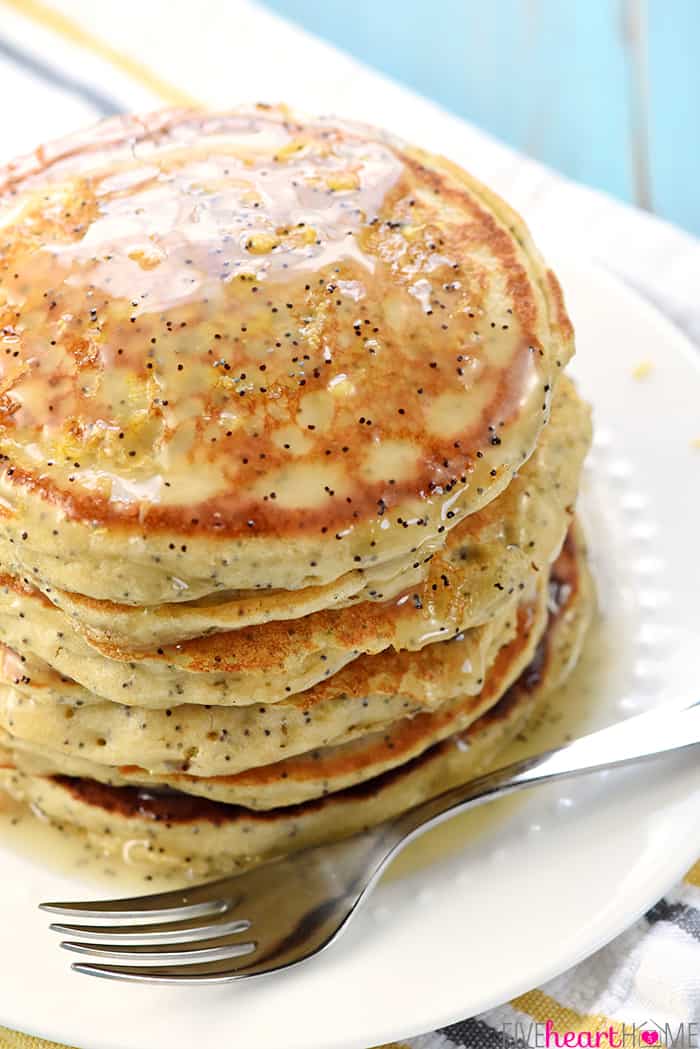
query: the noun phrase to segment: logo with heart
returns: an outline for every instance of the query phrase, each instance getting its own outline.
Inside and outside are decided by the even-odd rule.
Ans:
[[[652,1046],[657,1044],[659,1040],[659,1035],[657,1031],[642,1031],[640,1033],[642,1042],[648,1046]]]

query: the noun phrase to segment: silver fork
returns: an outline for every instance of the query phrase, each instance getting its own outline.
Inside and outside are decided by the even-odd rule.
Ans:
[[[585,773],[635,762],[697,745],[700,741],[700,700],[692,705],[675,703],[616,724],[539,755],[526,758],[451,789],[378,826],[333,844],[309,849],[240,874],[182,890],[108,901],[40,904],[43,910],[70,916],[118,921],[117,925],[51,925],[52,929],[71,938],[60,945],[68,950],[126,964],[83,963],[71,966],[75,971],[108,978],[155,983],[221,983],[282,970],[311,957],[333,943],[366,898],[387,866],[408,842],[453,815],[477,805],[527,787]]]

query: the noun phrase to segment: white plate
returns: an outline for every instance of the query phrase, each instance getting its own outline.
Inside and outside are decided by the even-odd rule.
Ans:
[[[539,790],[455,821],[434,832],[429,865],[424,851],[384,883],[338,945],[319,958],[286,974],[229,987],[165,989],[95,980],[74,974],[36,905],[41,899],[93,896],[94,885],[60,875],[1,843],[3,872],[0,912],[4,939],[0,992],[0,1023],[91,1049],[181,1049],[217,1045],[248,1049],[359,1049],[422,1032],[493,1006],[548,979],[610,940],[652,904],[694,862],[700,849],[700,771],[693,755]],[[587,477],[584,505],[604,618],[588,649],[587,669],[567,691],[568,722],[579,732],[679,696],[697,694],[700,603],[696,596],[700,492],[700,370],[692,346],[656,312],[604,273],[563,266],[560,270],[579,340],[575,372],[594,406],[597,438]],[[646,361],[652,367],[646,378],[634,377],[634,370]],[[549,727],[536,741],[553,739]]]

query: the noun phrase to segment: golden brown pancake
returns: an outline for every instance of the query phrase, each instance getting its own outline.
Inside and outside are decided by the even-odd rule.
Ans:
[[[173,787],[182,791],[253,808],[267,809],[297,803],[353,785],[407,761],[437,741],[463,729],[493,703],[528,662],[546,622],[547,593],[544,586],[537,602],[524,604],[518,611],[518,629],[514,638],[500,649],[494,662],[486,673],[485,685],[477,695],[462,695],[446,702],[433,711],[414,714],[349,741],[303,752],[269,765],[261,765],[231,774],[208,776],[194,775],[189,771],[156,771],[131,763],[116,767],[93,760],[47,747],[34,745],[10,736],[0,736],[0,742],[14,746],[19,767],[46,772],[64,772],[117,785],[130,784]],[[433,650],[433,658],[441,663],[441,652]],[[135,753],[142,762],[140,747]],[[66,735],[71,732],[71,726],[65,726]]]
[[[530,453],[547,418],[557,377],[573,351],[572,333],[557,282],[534,248],[523,222],[498,198],[451,163],[361,126],[298,118],[283,108],[259,107],[215,114],[176,109],[144,118],[120,117],[43,149],[0,170],[0,225],[2,232],[0,323],[0,532],[29,578],[97,598],[140,605],[193,599],[221,590],[320,586],[362,566],[368,578],[388,560],[410,563],[503,490]]]
[[[130,784],[166,786],[218,800],[263,809],[298,803],[364,781],[413,758],[439,740],[463,730],[501,696],[530,661],[547,624],[547,606],[551,604],[553,587],[571,586],[578,573],[574,534],[552,571],[553,584],[544,578],[535,599],[520,602],[508,640],[498,649],[487,670],[484,683],[476,696],[455,691],[454,697],[433,710],[409,715],[387,725],[380,731],[365,733],[353,740],[323,748],[311,748],[266,766],[252,762],[238,772],[212,776],[193,773],[193,769],[160,771],[135,760],[116,768],[106,757],[89,758],[72,747],[61,751],[17,739],[13,729],[11,743],[17,750],[16,759],[21,767],[44,772],[65,772],[118,785]],[[441,677],[446,666],[456,663],[453,651],[461,648],[459,641],[443,643],[417,655],[429,654]],[[400,653],[407,661],[417,658],[408,653]],[[71,724],[65,726],[66,737],[71,736]]]
[[[514,635],[515,606],[496,620],[429,654],[387,653],[357,661],[326,681],[277,703],[225,707],[189,703],[157,710],[102,701],[71,679],[62,676],[37,657],[21,655],[5,647],[0,664],[0,677],[7,683],[0,686],[0,726],[24,743],[70,758],[110,765],[132,764],[137,760],[154,772],[192,772],[198,775],[228,774],[382,730],[398,719],[437,707],[456,696],[476,696],[499,648]]]
[[[27,659],[36,654],[98,696],[133,706],[166,707],[185,701],[219,705],[276,702],[332,676],[352,660],[390,648],[416,650],[481,625],[501,613],[511,599],[538,578],[559,551],[573,508],[582,460],[591,433],[587,411],[568,381],[563,382],[537,449],[504,493],[482,510],[466,518],[450,533],[444,549],[435,553],[426,567],[427,577],[391,601],[361,602],[342,609],[319,611],[296,620],[274,620],[256,626],[148,649],[96,638],[82,628],[75,612],[68,618],[34,586],[13,576],[0,577],[0,638]],[[142,622],[150,613],[141,611]]]
[[[297,591],[260,591],[211,597],[195,602],[137,608],[44,587],[45,596],[69,615],[74,628],[105,655],[127,661],[160,647],[218,633],[231,635],[208,647],[220,652],[250,638],[257,651],[279,654],[284,649],[300,652],[308,649],[374,651],[390,646],[413,649],[490,619],[517,588],[556,556],[569,523],[582,462],[590,440],[589,412],[566,377],[562,378],[549,420],[534,452],[502,494],[482,510],[467,517],[450,531],[442,548],[412,563],[407,573],[359,588],[358,580],[346,580],[344,590],[315,587]],[[256,627],[243,633],[231,634],[245,627]]]
[[[461,733],[435,745],[407,763],[359,785],[302,804],[266,811],[257,811],[176,792],[160,792],[142,788],[109,786],[92,780],[63,776],[46,776],[19,771],[8,752],[0,770],[0,783],[13,795],[34,805],[54,823],[80,828],[105,854],[127,848],[132,860],[188,866],[197,875],[212,874],[258,863],[274,856],[346,836],[387,819],[496,765],[499,752],[526,724],[534,709],[567,675],[577,660],[592,610],[594,596],[582,546],[567,543],[552,580],[549,622],[530,664],[499,701]]]
[[[467,663],[470,679],[472,668],[478,667],[484,647],[500,624],[500,617],[465,631],[455,631],[453,637],[459,637],[459,662],[443,661],[438,671],[426,671],[435,662],[428,655],[429,645],[417,652],[387,648],[376,654],[363,654],[348,650],[338,664],[321,649],[296,658],[293,650],[285,648],[279,658],[290,657],[282,666],[273,662],[275,654],[244,645],[214,652],[208,665],[199,660],[200,650],[178,645],[169,659],[164,654],[154,660],[116,661],[100,654],[73,631],[57,609],[37,591],[27,591],[5,579],[0,584],[0,640],[22,658],[36,656],[57,670],[61,678],[69,677],[83,686],[81,697],[86,704],[104,699],[139,707],[168,709],[186,702],[206,705],[233,706],[283,702],[295,694],[317,688],[315,695],[338,695],[364,687],[370,695],[388,672],[409,689],[414,675],[427,682],[444,699],[444,688]],[[211,638],[201,644],[208,649],[217,638]],[[53,680],[54,695],[60,695],[62,680],[57,689]],[[507,604],[500,615],[507,614]]]

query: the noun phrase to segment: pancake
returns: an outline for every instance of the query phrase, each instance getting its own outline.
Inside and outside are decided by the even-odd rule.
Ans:
[[[7,683],[0,687],[0,726],[25,744],[72,758],[110,765],[132,764],[137,760],[156,773],[191,772],[197,775],[227,774],[274,762],[286,757],[384,729],[398,719],[438,707],[455,697],[476,696],[499,649],[515,636],[515,601],[498,618],[455,639],[419,653],[389,652],[357,660],[331,678],[280,703],[234,707],[187,704],[154,710],[101,701],[74,681],[60,675],[38,657],[23,657],[5,647],[0,662],[0,678]]]
[[[442,698],[463,666],[478,667],[481,653],[500,623],[500,618],[454,634],[456,657],[445,659],[435,673],[428,646],[416,652],[387,649],[373,655],[348,652],[338,667],[324,651],[315,652],[302,665],[286,645],[279,654],[277,666],[266,666],[263,674],[255,674],[257,650],[241,642],[239,648],[214,647],[217,637],[209,638],[192,655],[186,646],[176,646],[171,663],[164,655],[155,660],[121,662],[104,657],[73,632],[57,610],[37,591],[29,592],[15,582],[0,581],[0,640],[23,660],[35,655],[58,671],[60,676],[82,685],[81,698],[86,703],[98,701],[100,697],[119,703],[152,709],[170,709],[184,702],[224,706],[246,706],[262,702],[279,703],[298,693],[317,686],[319,694],[339,696],[361,687],[373,693],[376,679],[388,674],[394,686],[399,680],[402,688],[416,678]],[[205,666],[198,656],[204,646],[213,657]],[[275,654],[263,650],[259,658],[271,661]],[[54,695],[60,694],[64,682],[59,682]],[[77,691],[71,684],[68,689],[74,697]]]
[[[35,806],[44,816],[60,826],[77,828],[106,854],[128,848],[130,860],[188,867],[197,876],[220,873],[355,833],[391,817],[496,765],[499,752],[526,726],[538,704],[560,684],[576,662],[593,608],[592,588],[581,546],[568,544],[559,560],[553,580],[548,624],[529,665],[499,701],[461,733],[440,742],[406,764],[362,784],[304,804],[262,812],[173,792],[160,793],[133,787],[112,787],[90,780],[17,771],[8,752],[0,770],[0,784],[14,796]]]
[[[572,513],[582,461],[590,436],[589,413],[566,380],[561,386],[551,417],[535,452],[505,492],[480,512],[467,518],[451,532],[444,550],[432,556],[425,579],[390,602],[363,602],[341,609],[320,611],[293,621],[275,620],[250,628],[217,634],[151,650],[125,647],[81,633],[75,615],[67,618],[31,583],[0,576],[0,639],[23,655],[39,655],[65,676],[73,678],[96,695],[129,705],[166,707],[187,700],[194,703],[234,705],[276,701],[313,686],[363,654],[373,654],[389,648],[415,650],[479,625],[498,614],[513,594],[525,589],[558,553]]]
[[[408,566],[442,544],[447,531],[497,497],[532,452],[548,414],[558,376],[574,348],[559,285],[538,254],[521,219],[493,194],[452,164],[362,126],[299,119],[282,108],[259,107],[215,114],[178,109],[144,118],[118,117],[0,169],[0,283],[0,532],[25,576],[89,597],[139,606],[191,600],[220,591],[320,587],[362,568],[368,581],[388,562]]]
[[[87,640],[144,649],[279,620],[293,621],[328,608],[343,608],[359,602],[390,600],[422,582],[426,573],[425,566],[432,555],[425,549],[418,560],[407,567],[400,559],[398,565],[389,560],[368,581],[362,569],[347,573],[331,583],[294,590],[275,589],[219,592],[194,601],[147,606],[136,606],[110,601],[102,601],[47,585],[35,576],[32,581],[58,607],[69,615],[74,626]],[[12,547],[0,541],[0,563],[16,575],[22,575],[21,566],[14,560]],[[446,542],[452,543],[456,528]]]
[[[363,733],[361,737],[339,745],[311,749],[266,766],[248,767],[238,773],[202,777],[191,770],[159,772],[139,761],[117,767],[107,765],[107,759],[86,760],[86,755],[75,756],[75,746],[70,754],[18,740],[13,730],[16,763],[23,769],[92,778],[115,785],[165,786],[226,802],[263,809],[293,804],[344,789],[412,759],[436,742],[462,730],[496,702],[529,663],[546,626],[551,593],[560,593],[562,584],[556,562],[550,580],[544,579],[534,600],[523,601],[519,605],[510,637],[497,651],[477,696],[455,690],[455,698],[440,705],[436,710],[404,717],[378,732]],[[442,675],[444,666],[455,662],[449,650],[457,642],[447,642],[429,650]],[[575,538],[571,533],[562,560],[568,588],[577,571],[567,567],[568,562],[576,565]],[[142,755],[140,747],[132,753]],[[63,730],[70,735],[71,725]]]
[[[281,631],[284,644],[298,651],[310,646],[327,652],[332,647],[368,652],[388,646],[415,649],[433,640],[488,620],[502,606],[508,594],[530,579],[538,566],[551,561],[561,547],[577,492],[582,461],[590,441],[589,412],[569,379],[563,377],[549,419],[535,451],[504,492],[485,509],[466,518],[449,533],[442,549],[412,564],[405,574],[361,586],[358,579],[346,580],[344,589],[317,587],[296,591],[248,592],[184,603],[142,608],[97,600],[44,587],[45,596],[69,615],[74,628],[109,657],[128,660],[151,648],[270,622],[297,620],[286,633],[277,627],[255,633],[260,651],[279,651]],[[325,611],[330,600],[334,610]]]
[[[338,791],[376,776],[408,761],[439,741],[462,730],[493,704],[530,660],[547,622],[547,589],[543,585],[538,602],[522,606],[518,615],[518,630],[514,639],[502,647],[487,674],[484,686],[477,695],[466,695],[447,702],[431,713],[420,713],[390,724],[381,730],[341,744],[304,752],[275,763],[227,775],[203,777],[187,772],[156,773],[138,765],[125,765],[117,768],[33,746],[0,736],[0,743],[13,747],[17,768],[49,774],[65,773],[118,786],[133,784],[148,787],[168,787],[231,804],[264,810],[295,804]]]

